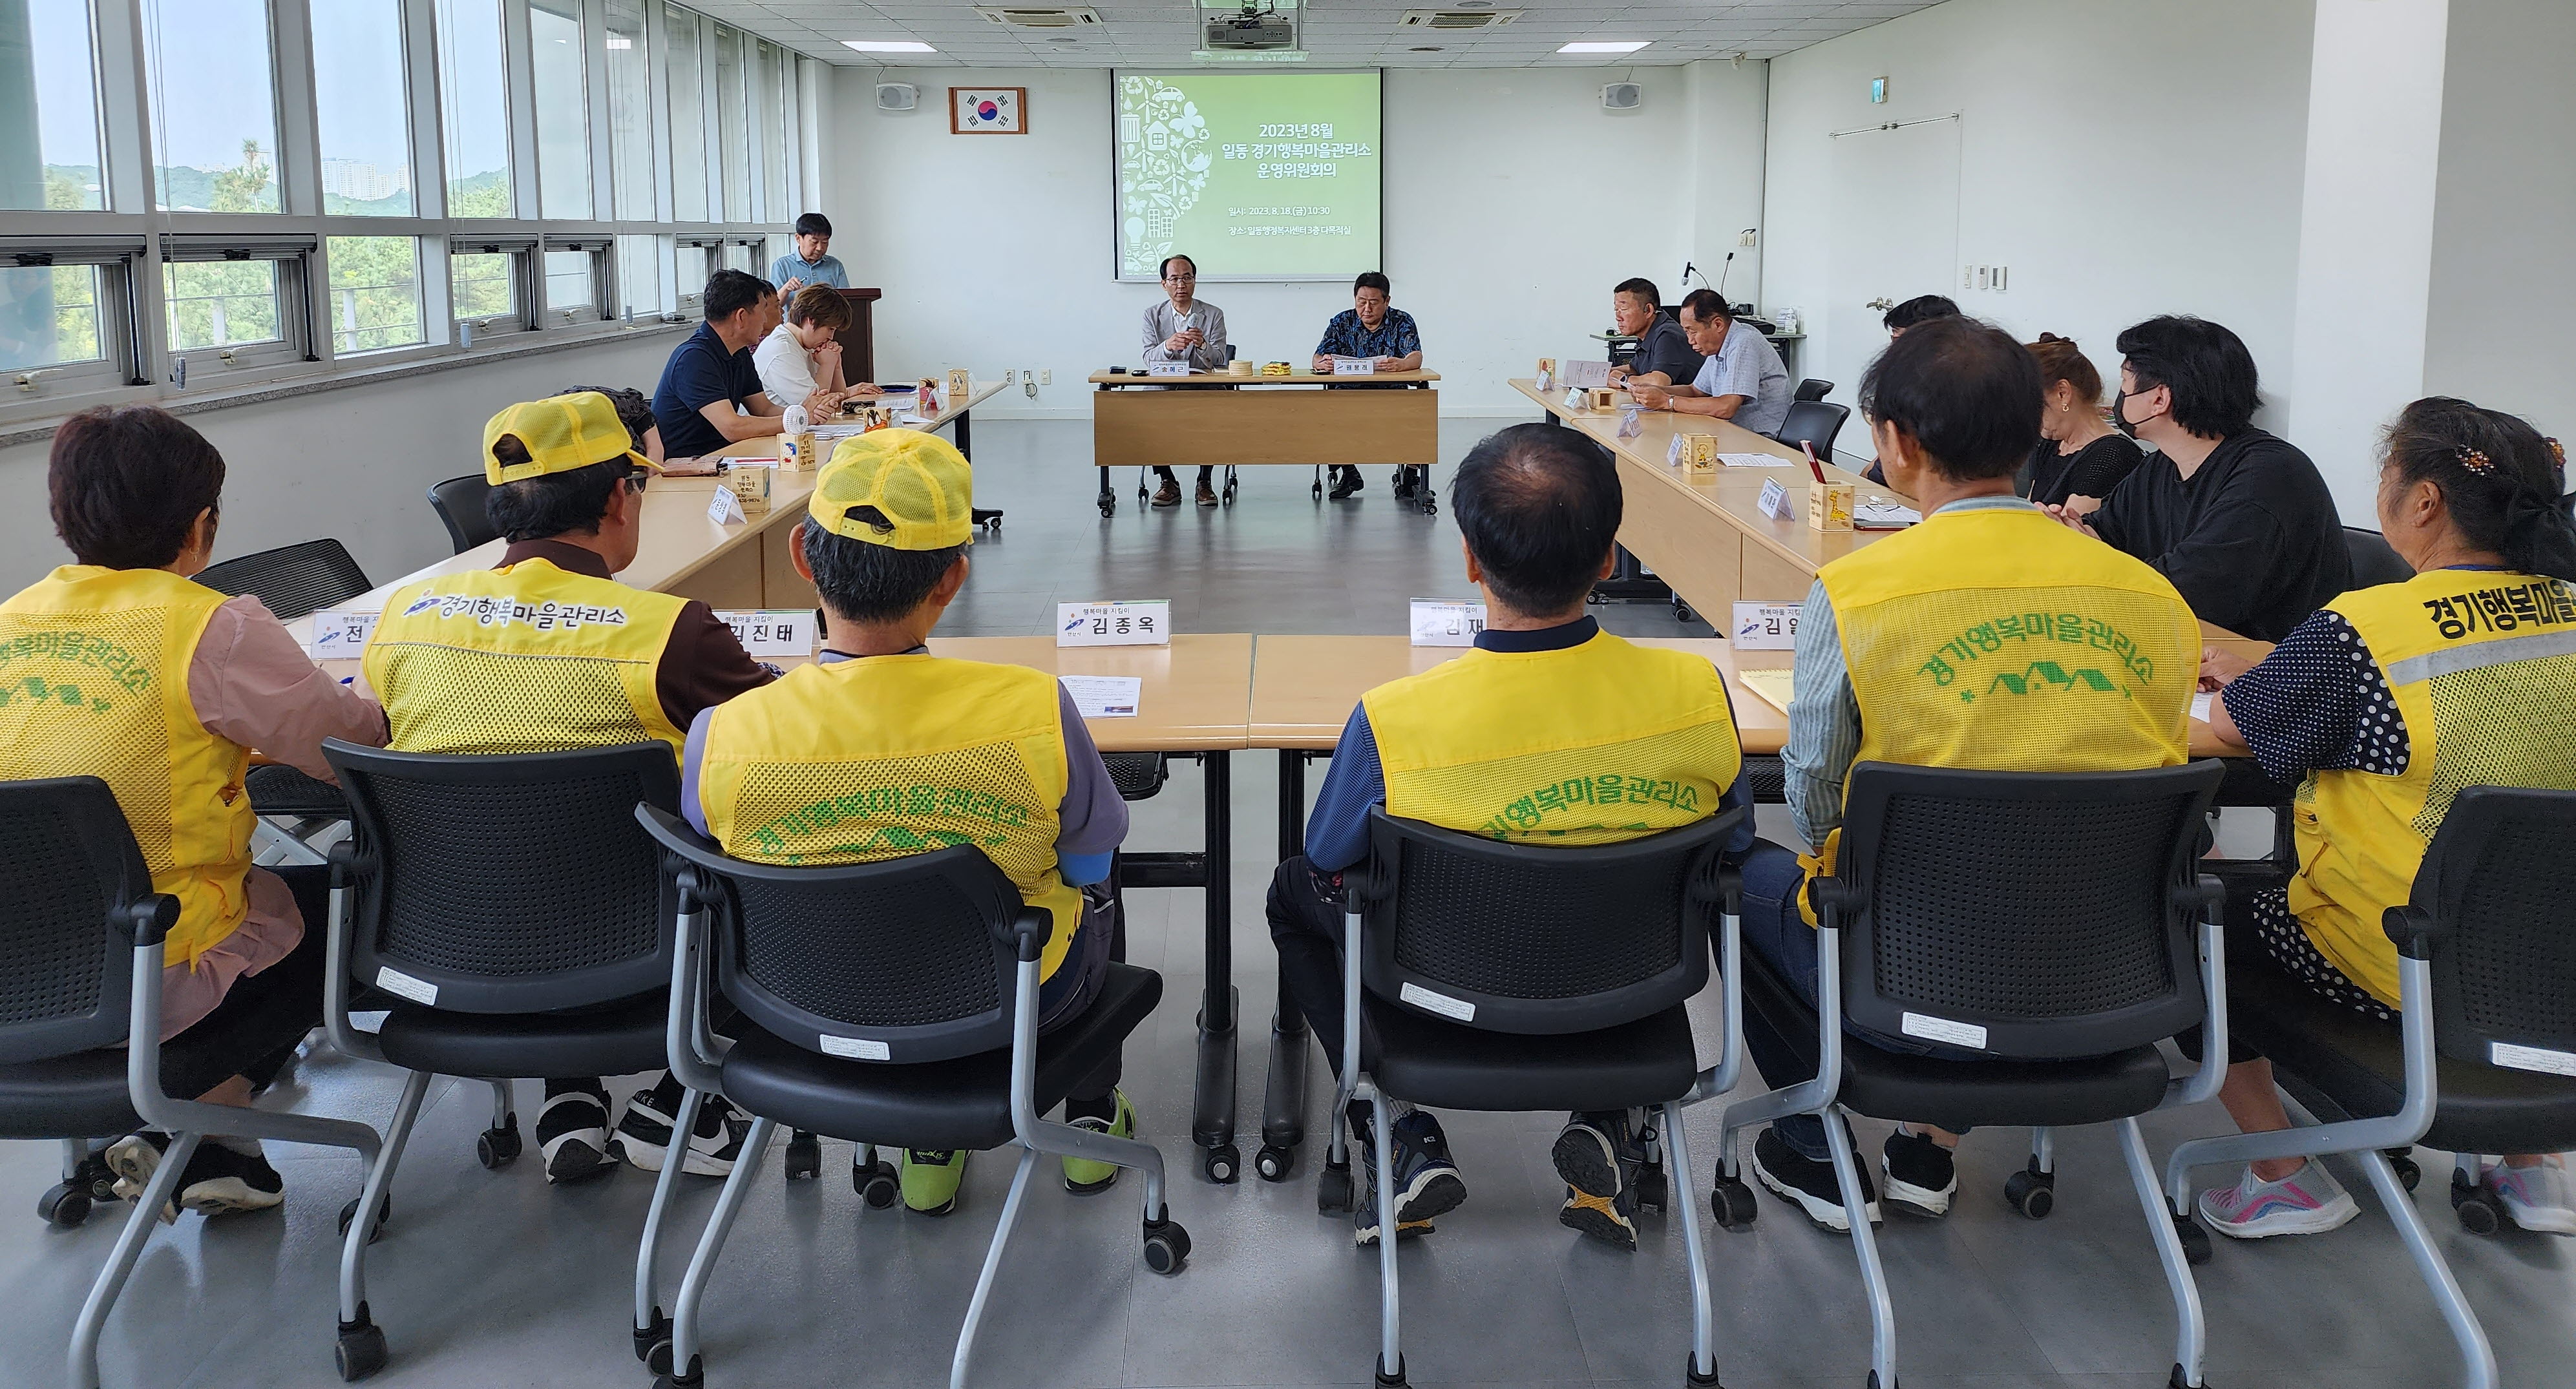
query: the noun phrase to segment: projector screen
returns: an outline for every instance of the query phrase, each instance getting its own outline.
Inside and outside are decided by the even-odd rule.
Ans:
[[[1189,254],[1204,280],[1348,279],[1362,271],[1381,268],[1380,81],[1379,73],[1230,72],[1116,73],[1114,80],[1118,280],[1154,282],[1164,256]]]

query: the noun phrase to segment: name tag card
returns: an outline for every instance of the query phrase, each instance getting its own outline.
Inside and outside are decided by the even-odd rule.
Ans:
[[[809,657],[815,653],[818,635],[814,611],[808,610],[743,611],[717,611],[715,615],[733,631],[747,653],[755,657]]]
[[[1145,374],[1151,377],[1163,377],[1186,376],[1190,374],[1190,364],[1185,360],[1179,361],[1159,361],[1148,363]]]
[[[312,613],[311,635],[306,644],[307,655],[316,660],[359,658],[381,614],[373,611],[326,610]]]
[[[1731,632],[1732,645],[1741,650],[1794,650],[1797,620],[1802,604],[1739,602],[1732,603],[1733,614]]]
[[[1556,385],[1556,360],[1551,358],[1543,358],[1538,360],[1534,384],[1535,391],[1544,394],[1554,390]]]
[[[1058,604],[1056,644],[1061,647],[1169,645],[1170,637],[1169,600],[1138,600],[1091,603]]]
[[[1620,423],[1616,432],[1619,438],[1635,438],[1642,434],[1642,408],[1634,406],[1623,409]]]
[[[1487,611],[1482,601],[1413,598],[1410,605],[1410,644],[1416,646],[1469,647],[1486,627]]]
[[[748,518],[737,495],[728,486],[720,485],[715,488],[707,514],[709,520],[720,525],[740,523],[747,523]]]
[[[1336,356],[1332,360],[1332,374],[1336,376],[1359,376],[1374,375],[1376,371],[1375,360],[1371,358],[1360,358]]]
[[[1591,388],[1609,386],[1610,365],[1606,360],[1569,358],[1560,362],[1558,380],[1568,386]]]
[[[1764,514],[1775,520],[1785,521],[1795,518],[1784,486],[1776,479],[1766,480],[1757,503]]]

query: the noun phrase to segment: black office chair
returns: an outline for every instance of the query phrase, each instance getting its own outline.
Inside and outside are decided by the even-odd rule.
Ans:
[[[2481,1180],[2480,1153],[2557,1152],[2576,1147],[2576,1081],[2566,1070],[2576,1049],[2576,856],[2576,792],[2471,787],[2457,795],[2415,876],[2408,905],[2388,910],[2382,926],[2399,951],[2401,1025],[2393,1027],[2326,1000],[2267,960],[2239,961],[2228,971],[2232,1032],[2273,1060],[2276,1078],[2313,1126],[2184,1142],[2170,1155],[2165,1175],[2172,1208],[2208,1243],[2192,1212],[2192,1167],[2289,1157],[2348,1154],[2361,1164],[2455,1337],[2469,1386],[2492,1389],[2498,1371],[2487,1338],[2408,1196],[2408,1186],[2385,1151],[2420,1143],[2458,1155],[2450,1199],[2464,1228],[2490,1234],[2503,1222],[2500,1208]]]
[[[677,764],[663,742],[511,756],[446,756],[363,748],[330,739],[323,747],[350,801],[352,836],[332,849],[333,888],[323,1021],[338,1050],[408,1070],[380,1163],[353,1207],[377,1213],[434,1074],[494,1081],[496,1116],[476,1147],[485,1168],[504,1166],[522,1150],[507,1083],[514,1078],[624,1075],[661,1068],[672,958],[669,924],[677,901],[660,871],[660,853],[632,819],[635,805],[677,806]],[[655,1238],[674,1198],[681,1161],[665,1161],[648,1214],[636,1275],[636,1340],[639,1357],[664,1335],[655,1290]],[[341,1337],[352,1380],[385,1364],[384,1334],[363,1317]],[[391,1011],[372,1037],[350,1021],[353,983],[391,997]],[[686,1101],[672,1144],[683,1148],[696,1116],[695,1096]],[[344,1294],[363,1309],[364,1290],[344,1266]],[[359,1223],[345,1227],[349,1261],[365,1243]]]
[[[1641,1205],[1662,1206],[1661,1148],[1682,1171],[1680,1220],[1688,1253],[1694,1312],[1688,1383],[1717,1385],[1710,1286],[1691,1186],[1682,1107],[1732,1088],[1739,1063],[1734,1022],[1739,887],[1720,852],[1748,812],[1739,808],[1691,825],[1620,843],[1574,848],[1507,844],[1372,812],[1367,867],[1347,876],[1343,1057],[1318,1205],[1327,1212],[1352,1208],[1346,1110],[1355,1096],[1383,1114],[1382,1097],[1435,1107],[1490,1111],[1655,1109],[1650,1166],[1639,1182]],[[1378,1182],[1381,1339],[1376,1384],[1403,1385],[1393,1182]],[[1712,926],[1726,967],[1720,1065],[1700,1071],[1684,1005],[1708,980]],[[1390,1123],[1371,1124],[1378,1172],[1392,1173]]]
[[[499,532],[488,519],[484,500],[493,489],[483,473],[478,472],[444,480],[430,487],[426,496],[450,535],[456,553],[461,554],[499,538]]]
[[[2194,877],[2206,813],[2222,774],[2212,761],[2146,771],[2064,774],[1963,771],[1865,762],[1853,769],[1836,875],[1809,884],[1820,922],[1817,1006],[1811,1006],[1765,961],[1744,961],[1744,1008],[1818,1064],[1816,1079],[1727,1107],[1714,1205],[1730,1230],[1752,1224],[1756,1198],[1737,1174],[1737,1132],[1791,1114],[1821,1115],[1873,1318],[1872,1389],[1896,1385],[1895,1320],[1843,1118],[1845,1112],[1950,1126],[2009,1125],[2038,1127],[2031,1163],[2007,1184],[2007,1200],[2032,1215],[2032,1195],[2054,1185],[2047,1129],[2112,1122],[2166,1273],[2180,1323],[2172,1384],[2200,1387],[2205,1327],[2178,1230],[2165,1215],[2136,1115],[2214,1097],[2225,1074],[2223,1041],[2193,1076],[2172,1078],[2156,1043],[2207,1019],[2223,1036],[2226,1006],[2217,880]],[[1970,1037],[1975,1059],[1899,1054],[1844,1037],[1845,1016],[1885,1035]]]
[[[1833,443],[1850,412],[1847,406],[1820,401],[1801,400],[1792,402],[1780,429],[1775,436],[1778,441],[1793,448],[1812,443],[1819,458],[1831,462]]]
[[[692,1091],[717,1092],[755,1116],[739,1163],[725,1184],[686,1273],[666,1342],[652,1353],[658,1389],[702,1384],[698,1312],[710,1273],[748,1192],[759,1154],[780,1122],[864,1144],[977,1151],[1017,1142],[1023,1152],[952,1357],[951,1386],[958,1386],[1040,1154],[1074,1155],[1143,1174],[1143,1260],[1154,1273],[1177,1273],[1191,1249],[1187,1232],[1167,1214],[1161,1153],[1150,1144],[1040,1119],[1150,1015],[1162,992],[1158,973],[1115,963],[1090,1010],[1040,1038],[1038,960],[1052,924],[1045,910],[1025,907],[1014,885],[973,845],[874,863],[783,868],[735,860],[666,811],[640,804],[633,813],[662,848],[679,897],[679,936],[668,1022],[668,1063]],[[742,1012],[733,1042],[719,1041],[708,1028],[710,965],[715,992]]]
[[[250,554],[207,567],[196,576],[195,582],[231,596],[256,595],[280,621],[291,622],[369,592],[374,586],[338,539],[324,538]]]
[[[1802,380],[1793,397],[1794,402],[1823,402],[1833,389],[1836,383],[1819,379],[1810,378]]]
[[[91,776],[0,783],[0,902],[8,903],[9,968],[0,972],[0,1138],[61,1139],[71,1160],[85,1159],[87,1139],[155,1127],[171,1139],[101,1269],[73,1330],[69,1365],[75,1389],[99,1386],[98,1342],[105,1321],[201,1139],[211,1134],[350,1148],[378,1169],[379,1135],[361,1123],[196,1102],[174,1095],[197,1096],[261,1059],[173,1045],[127,1047],[128,1039],[156,1037],[160,1026],[165,937],[181,913],[177,898],[154,893],[141,851],[107,783]],[[74,1186],[68,1160],[65,1186],[47,1194],[47,1219],[77,1225],[91,1198],[86,1184]],[[345,1294],[340,1323],[365,1320],[365,1306]]]
[[[2358,589],[2403,582],[2414,577],[2415,571],[2388,543],[2380,532],[2346,525],[2343,534],[2352,573],[2352,588]]]

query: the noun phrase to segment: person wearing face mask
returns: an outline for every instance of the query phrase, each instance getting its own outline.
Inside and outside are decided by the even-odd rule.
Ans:
[[[2564,451],[2520,418],[2439,396],[2409,404],[2387,431],[2375,506],[2386,541],[2416,572],[2412,579],[2341,594],[2300,625],[2257,665],[2212,647],[2203,654],[2203,682],[2220,688],[2208,722],[2219,741],[2250,753],[2272,778],[2300,781],[2295,874],[2286,884],[2232,881],[2225,913],[2231,974],[2269,967],[2383,1026],[2399,1023],[2399,951],[2382,927],[2384,913],[2406,902],[2428,846],[2464,782],[2521,788],[2576,790],[2576,742],[2563,735],[2576,683],[2576,527],[2557,506]],[[2233,1238],[2319,1233],[2352,1219],[2356,1204],[2316,1159],[2289,1158],[2252,1162],[2234,1185],[2204,1192],[2197,1203],[2204,1221]],[[2480,1181],[2523,1230],[2576,1236],[2576,1198],[2561,1155],[2518,1154],[2483,1170]],[[2270,1063],[2231,1040],[2223,1105],[2245,1133],[2289,1128]]]
[[[2049,508],[2062,522],[2149,563],[2173,583],[2201,619],[2244,637],[2277,642],[2350,584],[2351,569],[2334,500],[2314,464],[2300,449],[2252,425],[2258,402],[2258,371],[2242,340],[2224,326],[2187,316],[2162,316],[2132,326],[2115,340],[2124,358],[2110,420],[2123,434],[2156,448],[2088,518],[2062,505]]]
[[[1706,359],[1692,347],[1678,321],[1661,310],[1658,286],[1644,278],[1629,278],[1613,289],[1614,326],[1619,334],[1638,339],[1638,347],[1627,366],[1614,366],[1609,376],[1614,384],[1633,380],[1646,384],[1670,385],[1694,380]]]

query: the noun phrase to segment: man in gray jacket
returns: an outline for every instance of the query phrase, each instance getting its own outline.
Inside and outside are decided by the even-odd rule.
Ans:
[[[1195,371],[1224,372],[1229,358],[1224,314],[1220,308],[1195,298],[1196,266],[1185,254],[1165,257],[1159,270],[1167,301],[1151,306],[1144,314],[1142,359],[1146,364],[1187,361]],[[1156,467],[1161,484],[1151,502],[1156,507],[1178,506],[1182,496],[1170,467]],[[1212,467],[1200,467],[1196,487],[1196,505],[1212,508],[1220,504],[1212,486]]]

